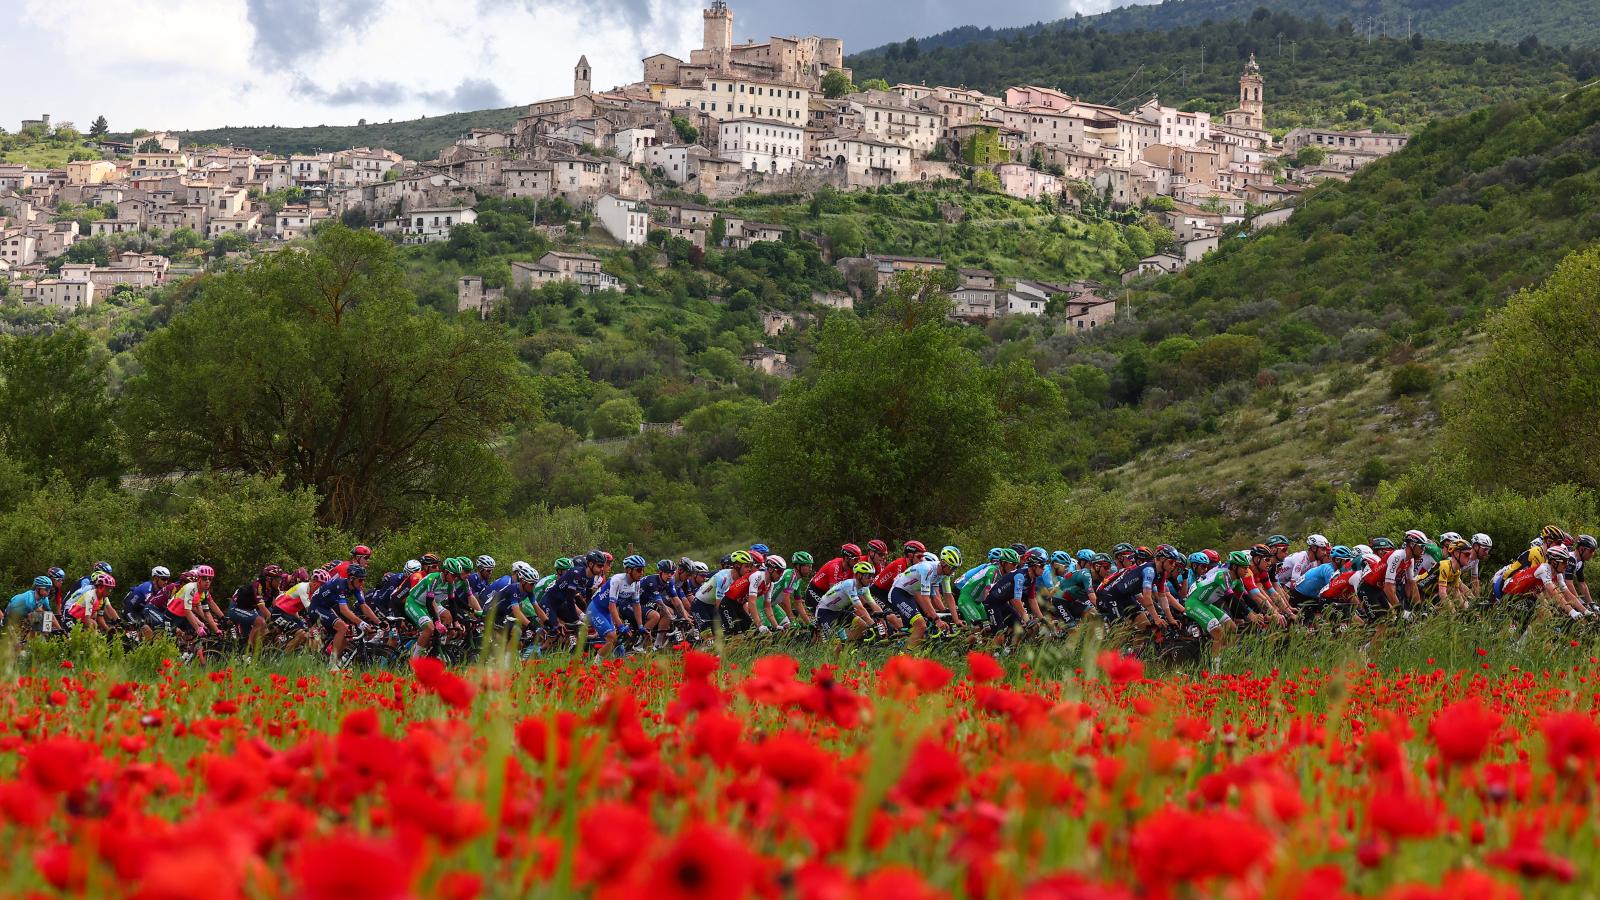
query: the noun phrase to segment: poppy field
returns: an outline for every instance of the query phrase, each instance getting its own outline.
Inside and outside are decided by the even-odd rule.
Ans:
[[[242,667],[208,672],[165,665],[157,677],[135,681],[74,665],[14,675],[0,686],[0,889],[7,896],[342,898],[569,896],[854,898],[1391,897],[1594,896],[1600,792],[1600,667],[1593,659],[1558,670],[1527,671],[1503,659],[1407,669],[1366,664],[1151,677],[1138,661],[1107,652],[1047,678],[1019,660],[895,658],[831,663],[776,654],[740,662],[694,651],[602,666],[576,661],[454,671],[422,659],[408,672],[284,674]]]

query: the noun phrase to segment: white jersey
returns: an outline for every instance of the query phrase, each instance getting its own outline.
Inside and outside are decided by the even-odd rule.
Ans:
[[[699,587],[695,594],[695,600],[707,605],[717,605],[731,588],[733,581],[732,569],[721,569],[716,572]]]
[[[940,563],[932,561],[923,561],[909,567],[894,579],[891,589],[899,589],[915,595],[932,596],[939,580]]]
[[[1276,583],[1284,587],[1288,587],[1298,583],[1308,571],[1318,565],[1311,552],[1307,549],[1290,554],[1282,562],[1275,579]]]
[[[858,584],[852,576],[839,582],[828,589],[819,600],[817,606],[819,610],[837,611],[852,607],[857,603],[863,601],[867,595],[867,588]]]
[[[631,581],[625,572],[611,576],[603,589],[603,595],[620,606],[637,602],[640,594],[641,586],[639,581]]]

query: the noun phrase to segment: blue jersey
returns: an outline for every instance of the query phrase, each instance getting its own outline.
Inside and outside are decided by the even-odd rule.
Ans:
[[[1294,586],[1294,590],[1301,595],[1314,598],[1318,597],[1331,581],[1337,573],[1334,566],[1331,562],[1318,565],[1306,572]]]
[[[639,602],[646,607],[654,605],[667,603],[674,596],[673,579],[669,576],[661,574],[652,574],[642,579],[639,583]]]
[[[151,581],[145,581],[135,586],[129,591],[124,600],[124,612],[141,612],[149,608],[149,600],[154,588]]]
[[[1147,591],[1153,591],[1156,581],[1155,566],[1153,562],[1147,562],[1121,570],[1113,575],[1099,591],[1109,599],[1119,601],[1129,601]]]
[[[985,602],[991,604],[1008,604],[1012,601],[1022,601],[1027,595],[1030,585],[1030,580],[1025,568],[1020,567],[1010,575],[998,574],[985,597]]]
[[[308,604],[309,609],[321,612],[333,612],[337,606],[348,606],[353,602],[356,606],[365,605],[365,598],[362,591],[353,587],[347,578],[339,577],[328,581],[312,594]]]
[[[580,563],[561,573],[545,592],[543,600],[547,607],[556,617],[568,622],[576,621],[579,611],[587,607],[591,593],[592,583],[587,571],[587,564]]]
[[[25,618],[37,609],[46,608],[47,600],[42,600],[36,596],[33,589],[29,588],[9,599],[6,610],[6,617],[11,618]]]
[[[525,587],[507,575],[490,584],[488,593],[482,602],[486,609],[490,609],[495,617],[504,617],[512,615],[512,608],[527,600],[531,602],[535,597],[537,585],[529,585]]]

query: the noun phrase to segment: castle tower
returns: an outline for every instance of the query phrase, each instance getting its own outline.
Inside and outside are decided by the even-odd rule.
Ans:
[[[590,64],[584,54],[575,66],[573,96],[583,96],[591,93],[592,78]]]
[[[724,0],[712,0],[711,6],[703,11],[704,25],[704,45],[703,49],[711,53],[719,68],[725,66],[731,50],[733,33],[733,13]]]
[[[1240,78],[1240,100],[1239,109],[1246,116],[1242,124],[1255,129],[1264,129],[1264,81],[1254,54],[1252,53]]]

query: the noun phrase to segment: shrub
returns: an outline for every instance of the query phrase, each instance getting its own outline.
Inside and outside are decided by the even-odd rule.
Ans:
[[[1427,393],[1433,389],[1435,382],[1435,374],[1430,367],[1420,363],[1406,363],[1393,370],[1390,377],[1390,394],[1391,398]]]

